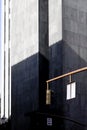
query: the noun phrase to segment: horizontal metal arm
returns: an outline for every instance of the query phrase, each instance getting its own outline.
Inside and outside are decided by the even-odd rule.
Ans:
[[[87,70],[87,67],[83,67],[83,68],[78,69],[68,73],[58,76],[54,78],[50,79],[46,81],[48,83],[53,81],[56,80],[63,78],[67,76],[69,76],[80,72],[85,71]]]

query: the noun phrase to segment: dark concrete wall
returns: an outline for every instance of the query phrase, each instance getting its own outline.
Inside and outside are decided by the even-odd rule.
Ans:
[[[59,17],[61,22],[61,11],[57,9],[58,0],[55,3],[53,0],[48,4],[48,0],[38,0],[38,13],[35,18],[35,23],[32,23],[32,18],[34,20],[35,12],[28,14],[28,4],[31,5],[35,5],[32,7],[36,7],[36,3],[32,3],[32,1],[25,6],[25,11],[21,10],[17,8],[19,12],[18,14],[14,13],[14,7],[13,10],[13,24],[12,22],[13,28],[11,39],[12,45],[12,130],[26,130],[30,129],[31,119],[28,113],[39,110],[44,112],[46,111],[62,115],[71,119],[78,121],[78,122],[87,124],[87,92],[86,85],[87,87],[86,79],[87,75],[86,72],[72,76],[72,80],[76,82],[76,98],[71,100],[66,100],[66,85],[69,81],[68,77],[58,81],[50,83],[50,87],[53,91],[52,99],[52,103],[49,107],[45,105],[46,80],[68,72],[73,70],[78,69],[87,65],[87,46],[86,42],[87,38],[87,7],[86,9],[87,2],[84,0],[63,0],[63,10],[62,14],[63,28],[59,26],[62,24],[58,24],[58,19]],[[64,119],[62,123],[66,130],[86,130],[87,128],[79,125]],[[23,25],[19,24],[19,17],[23,21]],[[48,13],[48,5],[51,6],[49,10],[49,16]],[[22,30],[24,30],[24,32],[19,29],[23,26]],[[15,7],[18,7],[18,3],[16,3]],[[15,27],[17,27],[15,32],[14,30]],[[29,22],[30,18],[31,20],[30,25]],[[36,26],[38,22],[39,27]],[[63,32],[63,39],[62,36],[62,30]],[[61,5],[59,3],[58,7]],[[35,28],[37,30],[34,30],[34,26]],[[22,15],[23,13],[23,17],[21,17]],[[27,20],[27,24],[25,24]],[[31,25],[33,24],[33,28]],[[25,16],[32,16],[28,17]],[[29,32],[28,27],[30,30]]]
[[[49,47],[49,79],[50,79],[62,74],[62,41],[60,41],[56,43]],[[53,108],[55,112],[56,111],[56,109],[59,114],[61,110],[62,112],[62,105],[63,101],[62,100],[63,94],[62,89],[63,91],[62,84],[62,80],[57,80],[49,83],[50,88],[53,92],[52,102],[51,107],[52,110]]]
[[[15,130],[22,129],[29,129],[30,125],[29,123],[30,117],[27,116],[28,113],[33,111],[38,110],[39,106],[39,92],[38,88],[39,84],[38,77],[39,72],[38,67],[38,62],[37,57],[38,59],[38,54],[37,54],[35,55],[34,55],[17,64],[12,67],[12,129],[17,129]]]
[[[39,67],[38,68],[39,64],[38,43],[38,32],[39,34],[38,27],[38,0],[31,0],[27,1],[23,0],[22,3],[20,0],[18,1],[11,1],[11,43],[11,55],[12,75],[12,99],[11,97],[12,105],[12,130],[28,130],[30,127],[30,117],[26,115],[28,113],[39,109]]]
[[[86,44],[87,38],[87,1],[83,0],[63,0],[63,73],[67,73],[67,72],[87,66],[87,42]],[[72,81],[76,81],[76,99],[66,100],[66,85],[69,81],[69,79],[68,77],[64,79],[64,85],[63,83],[64,89],[64,112],[66,116],[70,117],[70,118],[80,122],[80,123],[84,123],[87,124],[87,93],[86,88],[87,84],[86,79],[87,75],[86,72],[80,72],[82,73],[72,76]],[[84,127],[74,124],[76,123],[65,122],[65,126],[66,130],[71,130],[69,129],[76,130],[80,129],[82,130],[87,129],[86,127]]]
[[[49,79],[52,78],[56,77],[57,76],[62,74],[62,4],[61,0],[50,0],[49,3],[48,9],[49,11],[49,16],[48,14],[49,22]],[[60,103],[62,99],[62,90],[60,86],[61,82],[62,81],[55,81],[57,82],[53,82],[48,85],[50,85],[50,89],[52,89],[54,91],[52,100],[52,104],[51,105],[52,109],[59,109],[60,104],[63,104],[61,103]],[[58,97],[59,95],[59,99]]]
[[[49,55],[48,48],[48,0],[39,0],[39,98],[40,96],[39,100],[40,106],[40,110],[44,110],[45,109],[46,91],[46,81],[48,78],[48,63],[49,65],[48,60],[48,53]]]
[[[39,0],[39,45],[38,43],[39,47],[39,50],[42,55],[47,59],[48,59],[48,44],[49,40],[48,42],[49,39],[48,34],[49,30],[47,29],[49,29],[48,24],[48,0]]]
[[[62,49],[63,45],[62,36],[62,4],[61,0],[50,0],[49,3],[49,8],[48,6],[49,14],[48,16],[49,20],[49,79],[50,79],[62,74]],[[48,105],[48,110],[49,110],[48,112],[52,114],[58,115],[58,114],[62,115],[63,111],[63,93],[62,80],[57,80],[59,81],[54,81],[49,83],[49,88],[50,88],[52,92],[51,101],[51,105]],[[53,120],[53,124],[52,129],[62,129],[60,130],[64,129],[63,120],[62,120],[55,116],[53,117],[52,117],[54,121]],[[57,123],[55,124],[54,122],[56,121]],[[60,122],[58,121],[60,120]]]
[[[46,85],[46,81],[48,78],[48,16],[47,18],[48,12],[47,14],[48,8],[48,1],[46,0],[41,0],[37,2],[35,1],[27,1],[27,5],[23,0],[25,10],[18,8],[17,7],[18,11],[16,14],[14,11],[14,7],[12,11],[13,11],[12,28],[16,27],[16,34],[13,30],[12,33],[12,37],[14,38],[10,40],[13,41],[12,48],[12,96],[12,130],[27,130],[31,129],[31,114],[32,112],[41,110],[42,111],[45,106],[45,99],[46,95],[45,93]],[[19,25],[18,26],[18,22],[19,24],[18,15],[23,22],[23,23]],[[28,7],[30,8],[29,13],[29,15],[27,11]],[[21,31],[21,27],[22,25],[23,27],[22,29],[25,31]],[[30,6],[34,8],[32,10]],[[26,19],[26,25],[25,22],[25,17]],[[15,4],[15,6],[17,6],[18,7],[19,6]],[[21,15],[22,13],[23,11],[23,16]],[[16,38],[17,34],[19,36]],[[21,2],[19,1],[18,5]],[[13,20],[15,20],[15,24],[14,22]],[[39,12],[37,10],[38,8]],[[28,19],[29,16],[30,19]],[[17,49],[14,48],[18,47],[17,48]],[[21,5],[22,7],[22,2]],[[17,17],[17,22],[16,20]],[[27,13],[27,17],[26,16]]]

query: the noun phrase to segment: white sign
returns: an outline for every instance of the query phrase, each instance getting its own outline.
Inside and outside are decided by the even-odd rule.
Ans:
[[[73,83],[67,84],[67,100],[71,99],[76,97],[76,82],[71,82]]]

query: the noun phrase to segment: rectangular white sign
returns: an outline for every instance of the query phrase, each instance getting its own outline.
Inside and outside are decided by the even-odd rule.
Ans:
[[[71,82],[73,83],[67,84],[67,98],[66,96],[67,100],[77,97],[76,96],[76,82]]]

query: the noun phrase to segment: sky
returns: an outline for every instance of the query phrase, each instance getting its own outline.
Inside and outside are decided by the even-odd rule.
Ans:
[[[0,60],[1,58],[1,12],[2,14],[1,9],[1,0],[0,1]],[[1,80],[1,59],[0,61],[0,80]],[[1,92],[1,84],[0,86],[0,94]],[[0,82],[1,82],[1,81],[0,81]]]
[[[1,51],[1,0],[0,1],[0,53]],[[1,57],[1,52],[0,54],[0,59]]]
[[[0,1],[0,46],[1,46],[1,0]],[[1,52],[1,51],[0,50],[0,52]],[[1,47],[0,47],[0,48],[1,48]]]

